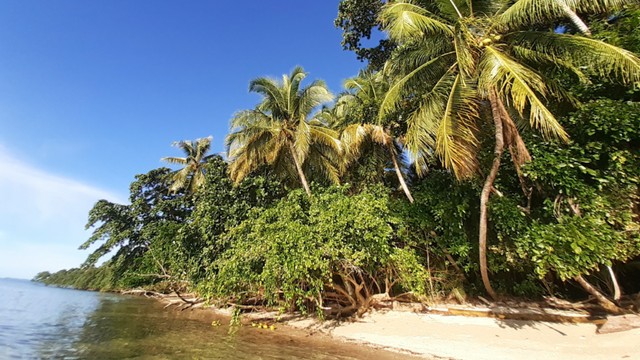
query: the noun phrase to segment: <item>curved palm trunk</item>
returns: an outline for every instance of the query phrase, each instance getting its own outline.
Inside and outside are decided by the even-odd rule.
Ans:
[[[606,310],[612,313],[620,313],[621,309],[602,294],[599,290],[595,288],[580,275],[578,275],[573,279],[582,286],[585,291],[595,297],[599,304]],[[619,300],[620,296],[620,290],[613,270],[610,266],[606,266],[612,281],[614,289],[614,300]],[[570,197],[568,200],[569,205],[575,216],[581,217],[581,212],[578,204],[574,203]]]
[[[617,279],[613,270],[611,266],[606,266],[608,270],[612,282],[613,292],[613,299],[616,301],[620,300],[621,294],[620,288]]]
[[[501,158],[504,148],[504,138],[502,122],[502,115],[500,109],[500,101],[495,91],[492,91],[489,98],[491,106],[493,118],[495,126],[495,135],[496,141],[494,151],[494,160],[489,174],[486,179],[481,193],[480,204],[479,242],[479,256],[480,270],[483,284],[488,294],[495,300],[497,295],[491,286],[488,275],[486,250],[487,244],[487,223],[488,221],[487,206],[492,188],[500,166]]]
[[[295,150],[292,143],[289,142],[289,147],[290,153],[292,157],[297,171],[302,184],[306,192],[309,197],[311,196],[311,192],[305,176]]]
[[[401,186],[406,196],[410,202],[411,203],[415,202],[414,201],[414,200],[407,185],[405,181],[397,160],[395,152],[395,149],[393,149],[393,143],[390,143],[388,146],[391,156],[395,171]]]
[[[505,145],[509,151],[524,195],[528,198],[530,197],[530,192],[525,181],[521,168],[522,165],[532,160],[529,152],[513,120],[506,110],[500,107],[500,110],[502,115],[504,139]]]
[[[578,30],[581,33],[586,36],[591,36],[590,28],[585,24],[582,20],[566,3],[564,0],[558,0],[558,3],[564,12],[565,14]]]

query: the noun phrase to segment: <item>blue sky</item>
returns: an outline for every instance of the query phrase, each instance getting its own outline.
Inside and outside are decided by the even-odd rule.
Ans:
[[[260,100],[257,95],[248,93],[248,81],[259,76],[279,77],[299,64],[309,72],[309,79],[324,79],[334,93],[340,92],[343,79],[356,75],[362,66],[353,53],[343,51],[340,44],[341,32],[333,26],[339,0],[303,1],[295,0],[245,1],[55,0],[0,1],[0,277],[30,278],[39,271],[78,266],[88,254],[76,249],[90,234],[84,230],[88,210],[100,198],[124,203],[128,195],[128,186],[135,175],[163,165],[159,160],[162,156],[179,156],[179,152],[170,146],[173,141],[213,136],[213,152],[222,152],[229,119],[236,111],[253,107]]]

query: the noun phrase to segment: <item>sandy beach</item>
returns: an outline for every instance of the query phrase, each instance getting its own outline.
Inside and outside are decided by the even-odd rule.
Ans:
[[[363,318],[338,323],[333,321],[319,322],[313,319],[288,320],[288,325],[313,332],[321,332],[344,341],[355,342],[389,350],[412,354],[422,358],[467,359],[479,360],[520,359],[640,359],[640,328],[620,332],[605,334],[596,334],[597,325],[588,323],[570,324],[455,316],[451,316],[395,311],[378,311],[366,314]]]
[[[323,343],[336,341],[362,345],[370,348],[387,350],[379,353],[380,357],[388,358],[387,351],[429,359],[483,360],[518,359],[528,360],[539,359],[587,360],[594,359],[640,359],[640,317],[632,314],[607,318],[603,316],[591,317],[583,311],[561,310],[537,307],[534,303],[526,307],[494,306],[463,306],[442,304],[428,309],[419,304],[405,304],[394,308],[372,309],[361,317],[352,317],[340,321],[332,320],[320,321],[316,317],[291,314],[280,314],[275,311],[259,311],[242,314],[242,324],[261,323],[277,324],[279,334],[310,338]],[[228,322],[232,312],[231,308],[222,309],[210,308],[193,309],[192,316],[209,321],[211,316],[223,317]],[[532,318],[541,319],[540,314],[544,314],[544,319],[555,319],[560,322],[515,319]],[[467,316],[455,315],[464,312]]]

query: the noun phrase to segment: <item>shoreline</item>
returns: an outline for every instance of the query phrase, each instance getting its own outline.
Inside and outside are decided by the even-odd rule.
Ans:
[[[545,321],[501,319],[496,317],[479,317],[384,309],[368,312],[361,318],[321,321],[313,317],[285,314],[280,316],[280,325],[307,332],[311,336],[326,336],[335,341],[351,343],[419,358],[436,359],[477,360],[518,359],[574,359],[578,360],[601,359],[640,359],[640,348],[636,342],[640,337],[640,327],[618,332],[598,334],[596,329],[606,321],[553,322]],[[267,321],[278,318],[278,312],[257,312],[243,314],[244,323]],[[211,308],[204,309],[228,318],[232,311]]]
[[[640,316],[634,314],[632,324],[623,329],[615,329],[608,333],[597,333],[598,327],[618,317],[593,317],[582,312],[533,307],[440,305],[426,309],[422,304],[393,304],[393,309],[372,309],[360,318],[321,321],[314,317],[295,314],[280,314],[275,311],[258,311],[241,314],[241,323],[247,327],[253,322],[275,323],[279,329],[278,333],[286,336],[313,337],[313,341],[324,343],[336,341],[418,358],[471,360],[528,359],[640,359],[640,347],[636,344],[640,336]],[[186,303],[172,295],[150,296],[147,291],[118,293],[130,296],[144,296],[165,304],[165,311],[187,312],[186,316],[206,321],[213,319],[230,321],[232,317],[232,308],[223,309],[203,306],[200,302],[190,307],[180,307]],[[541,316],[547,316],[555,322],[535,320]]]

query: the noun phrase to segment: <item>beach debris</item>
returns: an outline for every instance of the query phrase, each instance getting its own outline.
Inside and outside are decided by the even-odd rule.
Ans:
[[[625,331],[637,328],[640,328],[640,316],[633,314],[626,314],[628,315],[614,316],[609,316],[604,324],[597,329],[597,334],[604,334]]]
[[[260,323],[262,322],[258,323],[252,322],[251,325],[252,327],[256,327],[260,329],[267,329],[272,331],[276,330],[276,326],[274,324]]]

